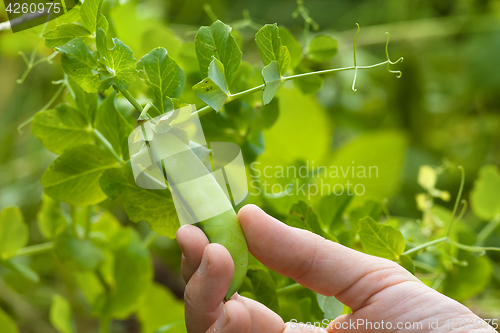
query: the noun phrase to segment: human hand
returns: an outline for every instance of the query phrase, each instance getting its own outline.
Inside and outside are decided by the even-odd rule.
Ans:
[[[320,332],[364,333],[374,331],[363,327],[353,328],[352,323],[362,319],[366,322],[377,323],[392,323],[394,328],[376,332],[451,332],[444,325],[447,319],[481,320],[467,308],[427,286],[400,266],[392,261],[364,254],[332,242],[305,230],[290,227],[268,215],[255,205],[247,205],[240,210],[238,216],[252,255],[267,267],[283,275],[291,278],[305,287],[325,296],[333,296],[351,308],[353,313],[337,317],[327,328],[298,329],[289,323],[284,323],[280,316],[258,302],[235,294],[227,303],[223,302],[234,272],[234,266],[228,250],[218,244],[211,244],[201,230],[191,225],[181,227],[177,233],[177,239],[182,251],[182,274],[187,284],[185,292],[185,313],[187,332],[192,333],[212,332],[265,333]],[[452,332],[496,332],[483,321],[483,330],[456,329]],[[422,323],[414,325],[414,329],[395,329],[397,323]],[[439,328],[430,328],[429,324],[439,322]]]

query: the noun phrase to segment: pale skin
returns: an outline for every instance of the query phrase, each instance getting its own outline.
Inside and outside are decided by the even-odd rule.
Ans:
[[[280,316],[258,302],[235,294],[229,302],[223,302],[234,272],[234,266],[228,251],[220,244],[211,244],[200,229],[191,225],[182,226],[177,233],[177,240],[182,250],[182,274],[187,284],[185,292],[185,319],[188,333],[220,332],[225,333],[279,333],[306,332],[325,333],[329,332],[354,333],[372,332],[363,328],[351,329],[347,323],[360,319],[371,322],[412,323],[422,323],[423,329],[406,329],[377,330],[377,332],[497,332],[483,321],[483,329],[450,329],[443,327],[447,319],[481,320],[463,305],[426,286],[411,274],[394,262],[364,254],[324,239],[310,232],[290,227],[268,215],[255,205],[247,205],[240,210],[238,216],[252,255],[269,268],[296,281],[305,287],[326,296],[334,296],[352,309],[352,313],[338,317],[329,328],[304,329],[292,328],[291,323],[284,323]],[[429,322],[437,322],[441,326],[437,329],[428,328]]]

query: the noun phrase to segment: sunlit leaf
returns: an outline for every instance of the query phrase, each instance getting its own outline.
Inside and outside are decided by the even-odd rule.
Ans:
[[[45,193],[56,200],[65,202],[79,206],[83,206],[95,204],[100,202],[106,198],[99,185],[99,179],[104,170],[117,166],[116,159],[106,151],[94,145],[84,145],[76,147],[67,150],[50,165],[42,176],[41,183],[45,189]]]
[[[277,62],[279,68],[278,73],[282,76],[286,73],[290,66],[291,61],[290,54],[286,46],[282,45],[279,34],[279,30],[277,24],[267,24],[260,29],[256,34],[255,38],[259,53],[263,63],[265,66],[269,65],[273,61]]]
[[[66,74],[76,82],[86,93],[96,93],[101,85],[101,80],[99,79],[99,75],[94,72],[94,68],[96,68],[98,64],[92,53],[81,39],[78,38],[74,38],[66,44],[56,48],[61,54],[61,60],[63,68]]]
[[[226,83],[231,84],[237,71],[242,58],[242,54],[236,42],[231,34],[231,27],[219,21],[215,21],[210,27],[206,26],[201,26],[195,38],[196,53],[200,67],[202,77],[208,77],[208,69],[213,57],[217,58],[223,64],[225,71]]]
[[[41,141],[45,148],[57,154],[62,154],[66,149],[85,144],[93,144],[95,139],[92,127],[89,126],[85,118],[75,109],[66,104],[61,104],[54,109],[44,111],[35,115],[32,122],[31,130],[33,135]]]
[[[170,98],[177,98],[180,96],[184,89],[186,79],[183,70],[178,66],[176,62],[169,57],[165,48],[156,48],[141,58],[137,64],[137,69],[139,72],[140,78],[152,89],[154,96],[154,103],[163,114],[167,111],[166,104]]]
[[[376,222],[370,217],[367,217],[358,222],[360,226],[359,233],[359,237],[365,251],[368,254],[392,260],[399,260],[399,259],[405,248],[405,241],[401,232],[392,228],[392,227],[380,224]]]
[[[14,320],[5,313],[1,307],[0,308],[0,326],[2,329],[2,333],[19,333],[19,330]]]
[[[54,48],[65,44],[71,40],[77,37],[81,39],[85,44],[89,44],[91,34],[86,28],[81,25],[74,23],[66,23],[57,26],[54,30],[47,31],[43,36],[45,39],[45,45],[50,48]]]

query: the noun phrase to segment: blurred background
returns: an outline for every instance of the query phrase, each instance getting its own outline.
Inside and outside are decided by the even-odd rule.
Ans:
[[[367,1],[349,0],[308,0],[304,3],[319,29],[310,28],[311,37],[319,33],[334,37],[338,43],[338,54],[326,63],[318,64],[305,59],[300,66],[309,71],[353,65],[352,46],[357,22],[361,27],[357,42],[357,62],[366,65],[385,61],[386,32],[390,32],[389,53],[392,61],[404,56],[404,61],[393,68],[404,72],[399,80],[383,66],[358,72],[355,96],[351,90],[353,75],[351,71],[328,75],[306,83],[302,88],[287,83],[279,91],[280,113],[276,125],[264,132],[265,150],[257,159],[264,165],[288,164],[298,160],[334,165],[377,165],[381,177],[366,180],[366,195],[352,204],[362,204],[366,199],[387,200],[387,209],[393,215],[412,220],[423,218],[414,196],[424,191],[416,181],[420,165],[451,166],[439,177],[437,188],[450,192],[452,201],[436,200],[441,206],[451,210],[458,192],[461,174],[456,167],[462,165],[466,174],[463,198],[468,199],[480,169],[486,165],[500,166],[500,48],[500,0],[450,0],[428,1],[374,0]],[[18,126],[42,109],[54,106],[63,96],[58,94],[59,85],[51,83],[64,77],[58,55],[51,62],[41,61],[27,72],[27,65],[52,55],[54,51],[44,46],[39,27],[14,34],[10,31],[0,31],[0,209],[15,205],[21,207],[30,228],[30,239],[34,244],[42,239],[36,223],[36,215],[40,207],[43,190],[39,178],[56,156],[45,149],[31,133],[29,123],[18,131]],[[304,43],[304,19],[292,16],[298,5],[293,1],[128,0],[105,0],[105,13],[112,18],[112,33],[130,46],[138,59],[154,47],[163,46],[187,73],[186,90],[201,79],[191,45],[199,25],[209,25],[217,18],[232,26],[240,35],[244,61],[261,65],[254,39],[255,28],[267,23],[276,23],[289,29],[300,43]],[[54,290],[61,290],[61,270],[57,270],[57,263],[41,255],[33,265],[46,283],[37,286],[0,282],[0,306],[13,313],[25,312],[18,318],[22,332],[54,332],[46,320],[48,308]],[[480,291],[458,298],[484,318],[500,317],[500,255],[488,254],[490,263],[487,281],[478,283],[473,276],[463,288],[471,288],[477,283],[485,285]],[[183,283],[179,275],[180,253],[174,241],[163,237],[156,241],[154,256],[155,280],[169,289],[178,299],[182,297]],[[465,220],[472,231],[481,230],[486,223],[467,210]],[[135,333],[139,328],[134,318],[115,329]],[[500,245],[499,227],[488,240],[491,246]],[[202,105],[189,90],[182,97],[186,101]],[[130,224],[125,213],[117,209],[116,215],[123,224]],[[6,9],[0,3],[0,22],[7,21]],[[139,230],[147,230],[147,224],[136,225]],[[30,320],[37,322],[39,326],[30,325]],[[105,202],[103,207],[115,207]],[[25,53],[26,63],[20,53]]]

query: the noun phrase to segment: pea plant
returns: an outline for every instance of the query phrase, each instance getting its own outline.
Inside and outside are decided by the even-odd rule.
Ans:
[[[321,90],[321,77],[341,71],[353,71],[352,92],[356,92],[358,71],[384,66],[399,78],[402,74],[391,67],[404,59],[391,61],[388,50],[389,36],[385,47],[385,61],[369,65],[359,65],[356,56],[356,39],[360,30],[358,24],[353,43],[353,66],[312,71],[314,65],[328,62],[337,52],[337,42],[329,36],[310,33],[318,27],[300,0],[294,15],[305,20],[301,44],[289,30],[274,24],[259,26],[246,15],[244,20],[228,25],[215,18],[210,26],[200,26],[192,42],[185,43],[175,60],[167,48],[155,48],[137,60],[132,49],[115,36],[119,35],[111,18],[104,15],[103,1],[87,0],[59,19],[55,27],[43,33],[46,46],[55,51],[48,59],[26,61],[29,68],[45,60],[55,61],[58,54],[64,74],[59,89],[47,105],[30,120],[32,134],[40,140],[45,148],[58,156],[41,177],[44,194],[37,220],[39,229],[46,242],[27,246],[29,232],[20,209],[11,206],[0,213],[0,262],[5,283],[16,288],[20,282],[36,285],[42,280],[29,259],[38,256],[55,256],[58,274],[68,287],[52,296],[48,317],[53,327],[63,333],[96,330],[95,320],[77,321],[75,316],[99,319],[98,332],[111,332],[133,314],[144,332],[184,332],[182,303],[166,288],[153,280],[151,250],[160,235],[174,238],[179,224],[170,190],[149,190],[137,186],[132,172],[128,142],[129,133],[146,121],[191,104],[197,104],[197,113],[209,138],[226,140],[239,144],[248,165],[264,152],[263,131],[272,127],[280,113],[278,89],[290,81],[303,93]],[[329,194],[312,201],[292,196],[285,210],[276,208],[280,197],[262,195],[248,201],[261,203],[268,211],[292,226],[312,231],[326,238],[367,253],[396,261],[426,283],[458,300],[464,300],[483,291],[492,275],[492,265],[485,252],[500,250],[486,243],[500,222],[500,199],[495,192],[500,183],[500,173],[495,166],[484,167],[475,185],[471,199],[473,212],[479,219],[490,221],[476,236],[464,221],[467,201],[461,200],[465,171],[449,163],[438,167],[422,166],[417,183],[425,190],[416,196],[416,202],[423,215],[422,226],[410,218],[391,216],[384,201],[367,200],[360,206],[349,205],[353,196]],[[284,320],[311,322],[334,317],[350,311],[334,298],[319,295],[268,269],[252,258],[248,258],[235,212],[231,207],[224,216],[200,224],[212,241],[222,243],[229,249],[235,262],[241,262],[229,294],[239,289],[240,294],[256,299],[281,315]],[[462,183],[452,212],[437,204],[437,200],[449,201],[452,195],[436,188],[439,175],[462,170]],[[242,60],[242,36],[236,28],[255,29],[255,44],[262,62],[257,64]],[[197,192],[181,193],[186,198],[205,195],[211,205],[225,206],[225,195],[208,197],[218,184],[199,184]],[[121,225],[113,213],[117,205],[122,207],[131,222],[148,222],[151,231],[145,235],[132,225]],[[2,332],[18,332],[15,322],[0,310]],[[242,239],[238,245],[228,234],[228,224]],[[462,277],[471,275],[474,286],[463,282]],[[186,145],[179,137],[171,136],[171,142]],[[175,175],[183,170],[166,168],[165,172]],[[62,93],[61,104],[51,107]]]

